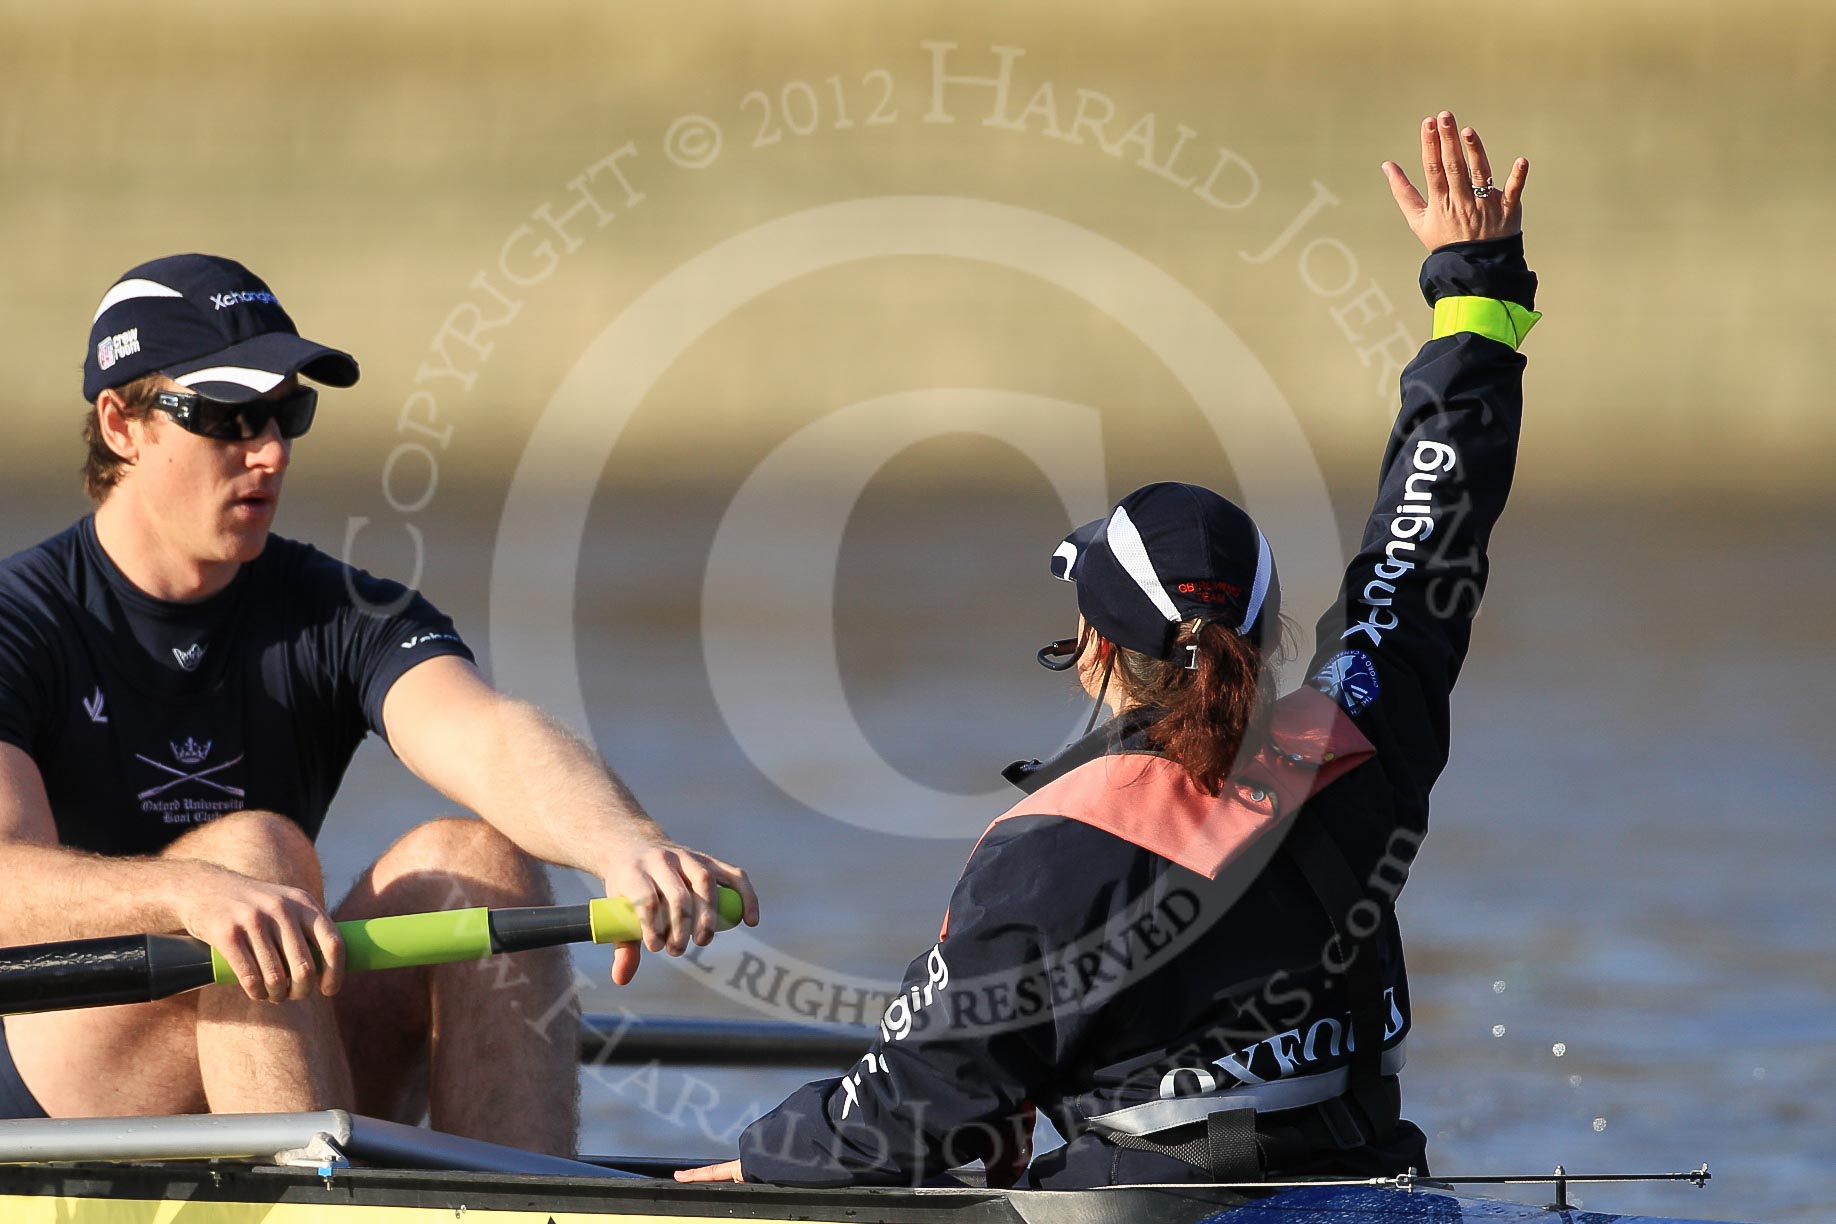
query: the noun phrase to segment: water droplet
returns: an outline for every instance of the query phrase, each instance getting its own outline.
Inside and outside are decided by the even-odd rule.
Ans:
[[[1492,989],[1496,995],[1504,993],[1507,987],[1507,983],[1503,980],[1495,980],[1492,984]]]
[[[1559,1058],[1564,1056],[1567,1052],[1566,1044],[1562,1042],[1556,1042],[1552,1047],[1552,1054]]]
[[[1593,1129],[1596,1133],[1603,1132],[1607,1126],[1607,1120],[1603,1117],[1596,1117],[1593,1121]]]
[[[1506,1026],[1502,1024],[1495,1024],[1491,1030],[1494,1037],[1503,1037],[1506,1033]]]
[[[1764,1079],[1766,1075],[1766,1069],[1763,1067],[1754,1067],[1752,1071],[1752,1076],[1756,1081]]]
[[[1576,1088],[1580,1087],[1583,1081],[1583,1077],[1579,1074],[1574,1074],[1568,1077],[1568,1082],[1570,1086]]]

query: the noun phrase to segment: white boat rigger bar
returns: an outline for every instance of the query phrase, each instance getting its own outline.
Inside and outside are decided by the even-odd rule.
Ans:
[[[227,1159],[263,1161],[279,1165],[340,1167],[351,1157],[395,1167],[515,1174],[544,1174],[580,1177],[630,1177],[634,1175],[594,1165],[336,1110],[297,1113],[0,1120],[0,1164]]]

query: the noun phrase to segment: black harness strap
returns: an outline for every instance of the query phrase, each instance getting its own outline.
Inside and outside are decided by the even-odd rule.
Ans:
[[[1350,930],[1351,914],[1362,905],[1376,905],[1359,884],[1343,852],[1317,820],[1304,811],[1296,817],[1283,844],[1327,914],[1340,950],[1341,961],[1350,960],[1341,978],[1349,993],[1352,1049],[1346,1098],[1357,1106],[1372,1138],[1381,1143],[1389,1138],[1400,1115],[1400,1098],[1394,1082],[1384,1080],[1381,1065],[1386,1017],[1383,982],[1374,939],[1376,929],[1359,939]]]
[[[1103,1141],[1116,1148],[1149,1151],[1168,1156],[1209,1172],[1214,1179],[1225,1182],[1261,1181],[1268,1167],[1264,1149],[1266,1141],[1258,1132],[1256,1112],[1250,1108],[1211,1113],[1205,1121],[1183,1125],[1157,1136],[1140,1136],[1118,1133],[1103,1135]]]
[[[1214,1181],[1251,1182],[1264,1180],[1270,1173],[1312,1165],[1322,1153],[1351,1151],[1368,1145],[1370,1132],[1356,1121],[1343,1097],[1319,1105],[1286,1112],[1275,1118],[1260,1116],[1253,1108],[1231,1109],[1212,1113],[1202,1120],[1144,1136],[1115,1133],[1103,1134],[1102,1141],[1115,1148],[1151,1151],[1208,1171]]]
[[[1205,1138],[1209,1169],[1221,1180],[1261,1180],[1266,1168],[1257,1129],[1255,1111],[1246,1109],[1214,1113],[1207,1117]]]

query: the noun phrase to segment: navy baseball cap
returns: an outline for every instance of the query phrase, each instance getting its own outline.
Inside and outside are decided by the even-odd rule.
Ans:
[[[130,269],[108,290],[95,312],[85,362],[83,397],[92,403],[102,391],[159,372],[207,398],[236,402],[253,400],[296,372],[332,388],[353,386],[359,377],[358,363],[347,353],[303,339],[269,287],[235,260],[203,254],[181,254],[154,260]]]
[[[1240,634],[1261,640],[1264,626],[1276,624],[1280,610],[1279,580],[1267,540],[1246,512],[1215,492],[1192,484],[1162,482],[1145,486],[1123,497],[1108,516],[1078,528],[1060,544],[1050,560],[1053,576],[1076,584],[1078,607],[1085,620],[1106,638],[1123,647],[1161,659],[1174,659],[1178,625],[1194,618],[1220,623]]]

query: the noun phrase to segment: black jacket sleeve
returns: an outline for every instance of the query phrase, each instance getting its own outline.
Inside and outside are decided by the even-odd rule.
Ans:
[[[1025,821],[997,825],[976,849],[951,898],[948,936],[911,963],[869,1049],[844,1075],[807,1084],[745,1130],[739,1146],[745,1180],[811,1187],[872,1184],[919,1184],[952,1167],[1013,1150],[1016,1140],[1030,1141],[1032,1122],[1025,1103],[1051,1082],[1055,1043],[1054,992],[1042,966],[1042,934],[1030,917],[1047,898],[1039,855],[1026,845]]]
[[[1464,659],[1488,572],[1487,543],[1510,490],[1520,427],[1524,360],[1512,345],[1469,330],[1431,339],[1401,375],[1401,410],[1384,454],[1376,502],[1335,604],[1320,621],[1311,682],[1341,701],[1376,747],[1392,781],[1406,797],[1423,801],[1446,762],[1449,736],[1449,697]],[[1423,294],[1431,305],[1445,297],[1488,298],[1533,310],[1536,277],[1525,267],[1521,234],[1504,239],[1450,244],[1429,254],[1420,276]]]

